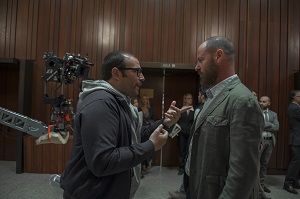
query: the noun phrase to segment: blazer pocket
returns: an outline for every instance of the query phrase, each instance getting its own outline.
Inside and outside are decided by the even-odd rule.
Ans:
[[[208,116],[205,125],[203,125],[202,129],[205,141],[207,142],[211,150],[215,151],[219,151],[218,148],[224,148],[224,149],[228,148],[229,136],[229,130],[228,123],[229,123],[228,119],[224,117],[214,116]]]
[[[217,127],[226,126],[228,125],[228,119],[223,117],[217,116],[208,116],[206,120],[206,121],[212,125]]]

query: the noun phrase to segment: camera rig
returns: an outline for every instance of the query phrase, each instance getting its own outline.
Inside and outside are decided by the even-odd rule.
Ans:
[[[65,137],[69,135],[69,130],[72,129],[70,122],[72,119],[74,114],[72,104],[73,99],[64,97],[64,85],[73,84],[74,80],[78,78],[87,79],[88,77],[90,67],[93,66],[93,63],[89,62],[87,57],[81,57],[79,54],[75,55],[70,53],[66,53],[62,59],[57,57],[54,52],[45,52],[43,58],[45,59],[45,63],[46,71],[44,76],[41,77],[45,80],[44,93],[44,104],[52,104],[52,110],[50,124],[47,128],[51,128],[51,132],[60,134]],[[47,83],[54,82],[59,83],[59,85],[49,97],[47,90]],[[61,89],[60,95],[56,98],[55,93],[59,88]]]
[[[67,52],[63,59],[58,58],[55,54],[54,52],[45,52],[43,58],[45,59],[45,63],[46,71],[45,76],[43,76],[45,82],[57,82],[67,84],[73,83],[76,78],[84,78],[84,79],[88,78],[88,75],[90,67],[94,65],[92,63],[88,61],[88,57],[80,57],[80,54],[76,55]]]
[[[61,59],[53,52],[45,52],[43,57],[45,60],[45,65],[46,69],[45,75],[41,77],[45,81],[44,88],[44,93],[43,100],[45,104],[52,104],[50,125],[45,125],[44,123],[4,108],[0,108],[0,123],[39,138],[36,140],[36,144],[53,143],[58,143],[65,144],[69,137],[69,130],[73,128],[70,123],[74,115],[72,104],[72,99],[64,97],[64,85],[72,84],[76,78],[88,79],[89,70],[93,63],[89,62],[87,57],[83,57],[69,53],[68,53]],[[52,82],[60,84],[58,86],[49,97],[47,89],[47,84]],[[59,88],[61,89],[60,93],[57,97],[56,93]]]

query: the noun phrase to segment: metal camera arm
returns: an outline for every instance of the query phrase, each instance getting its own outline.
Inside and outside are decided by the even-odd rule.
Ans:
[[[26,116],[20,114],[1,107],[0,108],[0,123],[7,126],[20,131],[26,133],[35,137],[38,137],[42,135],[47,134],[48,128],[43,122],[36,120]]]
[[[69,130],[73,128],[69,123],[72,119],[74,114],[72,104],[72,99],[64,97],[64,85],[72,84],[76,78],[80,78],[87,79],[90,67],[94,63],[89,62],[87,57],[83,57],[69,53],[64,56],[64,58],[60,58],[53,52],[45,52],[43,57],[45,60],[45,68],[46,66],[45,75],[41,77],[45,81],[44,94],[44,103],[52,105],[51,120],[49,126],[42,122],[23,115],[4,108],[0,107],[0,123],[35,137],[40,137],[36,140],[36,144],[53,143],[60,144],[64,144],[68,141],[69,135]],[[61,86],[61,92],[58,97],[52,93],[52,96],[48,96],[47,91],[47,83],[52,82],[61,84],[55,91]]]
[[[54,143],[57,144],[65,144],[68,140],[69,136],[69,132],[68,131],[60,132],[54,132],[54,126],[52,125],[48,126],[44,123],[40,121],[31,118],[23,115],[4,108],[0,107],[0,124],[2,124],[30,135],[36,137],[40,137],[36,140],[36,144]]]

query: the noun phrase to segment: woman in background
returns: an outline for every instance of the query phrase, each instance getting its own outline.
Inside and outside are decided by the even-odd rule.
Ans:
[[[133,97],[131,100],[131,104],[137,108],[139,108],[139,98],[137,97]]]
[[[153,109],[150,108],[150,105],[148,97],[145,93],[144,95],[141,96],[141,102],[140,111],[144,112],[143,113],[143,126],[154,122],[155,120],[154,112]]]
[[[140,111],[142,111],[143,115],[143,126],[147,125],[154,122],[155,121],[154,110],[150,108],[150,105],[148,96],[145,94],[144,93],[141,97],[141,104],[139,110]],[[147,159],[142,163],[142,170],[145,171],[150,169],[152,165],[152,159],[151,157]],[[148,137],[142,137],[141,140],[143,142],[149,139]]]

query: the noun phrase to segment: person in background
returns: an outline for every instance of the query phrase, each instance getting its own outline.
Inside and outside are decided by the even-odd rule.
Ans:
[[[155,120],[155,115],[154,111],[150,106],[150,104],[148,96],[145,94],[144,93],[141,97],[141,101],[139,102],[141,102],[139,110],[143,112],[143,126],[147,125],[154,122]]]
[[[235,73],[234,56],[234,47],[232,42],[226,38],[221,36],[216,36],[208,39],[200,45],[197,51],[197,63],[195,69],[200,76],[200,83],[203,88],[207,89],[207,99],[201,111],[197,116],[191,130],[191,138],[188,156],[185,169],[186,173],[189,177],[189,185],[185,195],[189,199],[194,199],[198,198],[205,199],[223,199],[227,198],[234,199],[251,199],[258,198],[258,175],[259,153],[259,146],[264,125],[264,121],[259,104],[247,87],[243,85],[238,77]]]
[[[269,197],[267,197],[265,193],[263,188],[262,187],[260,183],[260,179],[258,179],[259,193],[259,199],[272,199]],[[256,99],[258,100],[258,96],[256,91],[252,89],[249,89]],[[263,148],[263,141],[262,139],[260,145],[259,150],[261,151]],[[260,162],[259,164],[259,169],[260,167]]]
[[[195,109],[195,113],[194,117],[195,119],[197,115],[201,110],[205,102],[207,97],[206,92],[201,89],[200,89],[198,93],[198,104]]]
[[[257,100],[258,98],[258,96],[256,91],[252,89],[251,88],[251,93],[254,95]]]
[[[291,103],[289,105],[287,112],[288,120],[290,129],[289,138],[289,144],[291,147],[292,152],[291,153],[291,160],[289,164],[285,179],[283,188],[287,191],[294,194],[298,194],[298,191],[294,189],[300,189],[299,177],[300,171],[300,90],[292,90],[290,94]]]
[[[139,100],[139,99],[138,97],[135,97],[131,98],[131,104],[137,108],[138,110],[140,105]],[[141,126],[143,123],[143,115],[142,111],[139,111],[138,113],[139,115],[139,119],[140,119],[139,121]],[[141,172],[141,179],[145,178],[144,177],[144,175],[142,171]]]
[[[75,117],[75,128],[73,145],[69,160],[60,179],[60,186],[64,190],[63,199],[80,198],[96,198],[107,199],[122,198],[127,199],[133,197],[139,185],[141,172],[140,163],[153,154],[153,152],[159,150],[166,142],[168,137],[168,133],[164,128],[169,127],[177,122],[181,113],[190,108],[180,109],[176,107],[176,103],[174,100],[162,119],[142,128],[139,124],[139,118],[137,110],[130,102],[130,98],[138,95],[140,87],[145,79],[143,75],[138,59],[133,55],[127,52],[117,51],[113,51],[104,58],[101,69],[101,80],[92,81],[87,79],[82,83],[83,90],[80,94]],[[144,134],[149,135],[149,139],[141,144],[140,140],[140,136]]]
[[[139,111],[142,111],[143,115],[143,126],[148,125],[154,122],[155,120],[155,116],[154,111],[151,107],[150,109],[150,104],[148,96],[145,94],[144,93],[141,97],[141,104],[139,108]],[[142,170],[145,171],[149,170],[152,166],[152,157],[148,157],[143,163],[142,161]],[[143,142],[149,139],[147,136],[142,136],[141,141]]]
[[[179,164],[179,168],[178,175],[182,175],[184,172],[185,163],[185,159],[188,147],[188,141],[190,133],[190,130],[194,120],[194,110],[193,108],[181,114],[181,116],[179,120],[178,121],[179,126],[180,124],[181,130],[178,134],[178,140]],[[188,106],[192,106],[193,104],[193,98],[192,94],[188,93],[183,95],[183,108]]]
[[[270,98],[267,96],[261,96],[260,99],[259,103],[263,113],[265,123],[262,135],[262,146],[260,158],[260,182],[261,186],[265,192],[270,193],[272,192],[266,187],[264,183],[267,172],[267,166],[269,162],[272,153],[273,147],[274,147],[276,143],[276,139],[275,134],[279,129],[279,122],[277,117],[277,113],[274,112],[269,109],[269,107],[271,104]]]
[[[174,191],[170,191],[168,192],[171,198],[174,199],[186,199],[186,191],[184,190],[188,189],[189,180],[189,176],[184,172],[182,184],[180,185],[179,189],[178,189]],[[204,92],[201,88],[198,93],[198,104],[195,108],[194,118],[198,117],[197,116],[200,112],[206,100],[206,96],[207,98],[205,91]],[[186,162],[186,157],[185,160]]]
[[[139,108],[139,98],[138,97],[134,97],[132,98],[131,99],[131,104],[137,108]]]

